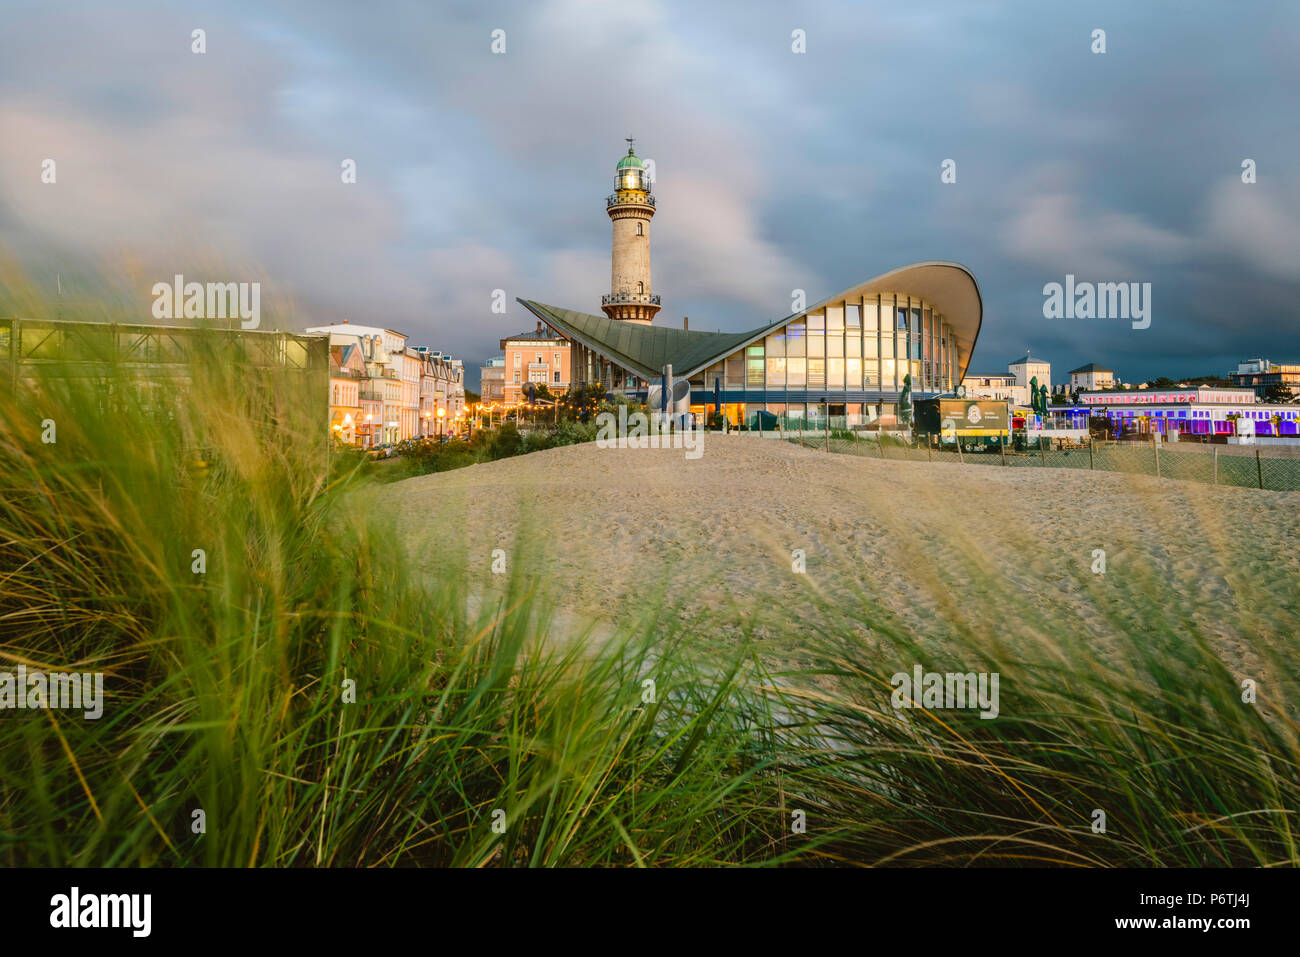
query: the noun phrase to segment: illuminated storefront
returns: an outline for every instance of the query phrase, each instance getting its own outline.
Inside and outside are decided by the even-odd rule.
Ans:
[[[1176,432],[1178,438],[1205,441],[1217,436],[1249,435],[1267,437],[1295,437],[1300,435],[1300,406],[1261,404],[1252,389],[1201,387],[1169,390],[1125,390],[1083,393],[1077,405],[1051,408],[1053,415],[1085,428],[1090,418],[1106,418],[1113,436],[1160,434],[1169,439]]]

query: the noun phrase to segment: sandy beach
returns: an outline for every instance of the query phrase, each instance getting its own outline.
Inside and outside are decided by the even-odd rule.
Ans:
[[[1158,608],[1171,629],[1200,629],[1231,654],[1248,656],[1252,641],[1264,634],[1290,640],[1300,622],[1299,493],[1237,489],[1123,474],[1057,469],[1004,469],[947,463],[892,461],[827,453],[754,437],[708,435],[702,457],[689,461],[680,450],[601,449],[593,444],[551,450],[395,483],[377,491],[376,507],[395,517],[411,559],[436,575],[449,539],[460,534],[473,577],[491,587],[492,549],[513,550],[520,530],[530,524],[544,546],[529,559],[573,614],[617,620],[641,608],[662,608],[662,597],[689,621],[708,614],[724,629],[764,635],[775,620],[813,630],[834,625],[902,626],[917,634],[1024,631],[1043,636],[1081,635],[1100,650],[1117,631],[1133,630],[1135,603]],[[1104,551],[1105,572],[1098,572],[1098,550]]]

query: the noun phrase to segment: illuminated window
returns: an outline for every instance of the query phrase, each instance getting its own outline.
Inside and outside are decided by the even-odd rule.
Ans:
[[[788,324],[786,329],[787,355],[791,357],[802,357],[806,355],[806,326],[800,322]]]
[[[842,358],[828,358],[827,363],[827,387],[830,389],[836,389],[841,390],[845,388],[845,360]]]
[[[643,223],[638,221],[636,224],[636,235],[644,235]]]
[[[767,383],[769,389],[782,389],[786,387],[786,364],[787,360],[783,357],[769,355],[766,360],[767,368]]]
[[[869,333],[876,332],[879,326],[878,313],[878,301],[873,298],[864,301],[863,318],[863,326],[864,332]]]
[[[807,388],[812,389],[821,389],[826,387],[826,360],[822,358],[811,358],[807,359]]]
[[[803,356],[787,358],[786,362],[787,376],[787,389],[803,389],[806,384],[806,365],[807,361]]]

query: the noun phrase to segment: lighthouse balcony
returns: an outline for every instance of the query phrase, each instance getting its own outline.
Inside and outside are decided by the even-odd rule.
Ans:
[[[635,206],[656,206],[656,201],[653,195],[646,194],[634,197],[630,195],[621,195],[617,193],[607,197],[607,209],[611,207],[620,205]]]
[[[635,304],[660,305],[661,299],[660,295],[622,293],[602,295],[601,300],[602,306],[625,304]]]

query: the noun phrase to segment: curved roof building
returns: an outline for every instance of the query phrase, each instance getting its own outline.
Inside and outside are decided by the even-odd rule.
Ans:
[[[802,311],[745,332],[717,333],[631,323],[519,299],[520,303],[574,344],[574,385],[598,382],[607,389],[643,399],[649,381],[671,366],[674,377],[691,380],[691,408],[698,412],[721,411],[734,421],[750,420],[758,409],[792,418],[825,414],[846,417],[850,426],[880,416],[886,425],[909,374],[914,397],[951,393],[967,370],[982,322],[982,301],[977,282],[968,268],[953,262],[927,261],[892,270],[817,302]]]

